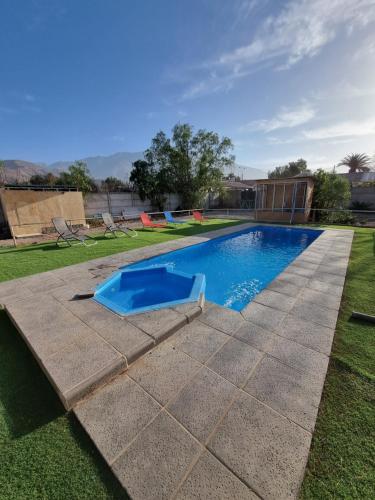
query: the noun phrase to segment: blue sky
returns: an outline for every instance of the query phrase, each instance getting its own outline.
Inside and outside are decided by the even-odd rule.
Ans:
[[[330,168],[349,152],[375,153],[375,0],[292,0],[288,2],[265,0],[16,0],[2,0],[0,7],[0,158],[46,162],[109,154],[119,151],[142,151],[159,129],[169,131],[176,122],[189,122],[196,128],[212,129],[232,138],[238,163],[265,170],[303,156],[312,168]]]

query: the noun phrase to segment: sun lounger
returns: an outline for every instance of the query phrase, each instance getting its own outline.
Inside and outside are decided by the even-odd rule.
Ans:
[[[68,225],[66,220],[62,217],[56,217],[52,218],[52,222],[58,235],[56,242],[57,247],[60,241],[64,241],[70,246],[75,243],[80,244],[87,246],[91,246],[97,244],[96,240],[89,236],[84,234],[78,234],[79,229],[74,230]],[[91,241],[91,243],[87,243],[87,241]]]
[[[124,225],[115,223],[110,213],[104,212],[106,213],[102,213],[102,216],[103,222],[106,228],[104,235],[109,232],[116,237],[118,237],[117,233],[121,233],[121,237],[122,236],[134,237],[137,236],[137,232],[134,230]]]
[[[207,221],[208,219],[204,217],[201,213],[197,211],[193,211],[192,215],[195,220],[201,223]]]
[[[176,220],[172,215],[170,211],[164,211],[164,215],[166,219],[167,222],[173,224],[183,224],[187,222],[188,221],[182,220]]]
[[[148,227],[151,228],[166,228],[167,226],[167,224],[163,223],[155,223],[150,219],[149,215],[144,212],[140,214],[141,221],[143,225],[144,228]]]

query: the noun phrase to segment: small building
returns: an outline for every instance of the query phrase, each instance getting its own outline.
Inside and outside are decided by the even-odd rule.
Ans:
[[[209,194],[207,201],[208,208],[254,209],[255,197],[255,181],[223,180],[224,195],[220,195],[213,193]]]
[[[255,216],[256,220],[293,223],[304,223],[308,221],[311,209],[314,183],[313,176],[296,176],[296,177],[272,179],[263,179],[255,181]]]

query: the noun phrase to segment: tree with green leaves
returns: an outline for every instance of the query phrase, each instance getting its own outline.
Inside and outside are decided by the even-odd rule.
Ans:
[[[45,185],[51,186],[51,187],[55,185],[57,181],[57,177],[51,173],[46,173],[48,174],[35,174],[31,176],[29,180],[29,184],[34,185],[42,185],[47,186]]]
[[[273,170],[268,172],[268,178],[277,178],[294,177],[303,174],[307,175],[311,175],[311,173],[308,169],[306,160],[301,158],[296,161],[290,162],[286,165],[277,167]]]
[[[76,161],[74,164],[70,165],[67,172],[61,172],[56,182],[57,185],[73,186],[80,190],[84,196],[89,192],[97,190],[95,183],[92,178],[89,170],[85,162],[81,161]]]
[[[126,190],[128,186],[122,180],[118,178],[113,176],[108,176],[101,184],[101,188],[106,191],[111,192],[122,191]]]
[[[220,138],[217,133],[200,129],[194,134],[192,125],[179,123],[175,125],[172,131],[172,137],[168,138],[164,132],[159,132],[153,139],[150,148],[145,151],[145,158],[150,167],[160,174],[162,186],[168,186],[168,192],[173,192],[179,195],[181,199],[182,208],[191,208],[199,206],[203,201],[209,192],[222,192],[222,182],[224,167],[231,167],[234,162],[234,157],[231,153],[233,146],[231,140],[227,137]]]
[[[354,221],[351,213],[345,209],[351,197],[350,184],[348,180],[343,175],[338,175],[335,171],[329,172],[319,169],[314,173],[314,187],[312,208],[319,209],[315,214],[315,220],[320,220],[327,223],[337,223],[350,224]],[[332,211],[336,209],[339,211]]]
[[[151,164],[144,160],[138,160],[133,163],[133,168],[130,175],[130,182],[132,182],[138,193],[142,201],[150,200],[152,205],[161,211],[163,211],[166,199],[166,195],[169,191],[169,182],[167,171],[163,168],[157,169]]]
[[[371,161],[370,157],[365,154],[351,153],[341,160],[338,166],[345,166],[349,168],[349,173],[362,172],[366,172],[370,171],[370,167]]]

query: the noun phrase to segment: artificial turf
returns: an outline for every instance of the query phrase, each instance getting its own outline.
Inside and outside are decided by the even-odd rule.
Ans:
[[[127,498],[126,494],[79,424],[71,413],[66,413],[52,388],[4,311],[0,309],[0,499],[8,500],[55,499],[116,499]],[[27,275],[127,250],[223,227],[238,223],[234,221],[212,220],[202,225],[187,225],[177,229],[150,231],[140,231],[137,239],[97,237],[99,243],[91,248],[77,247],[59,249],[52,243],[0,250],[0,281]]]
[[[351,314],[353,310],[375,315],[375,231],[370,229],[358,229],[355,232],[352,250],[328,373],[326,380],[305,477],[301,492],[301,499],[373,499],[375,495],[375,324],[351,319]]]

